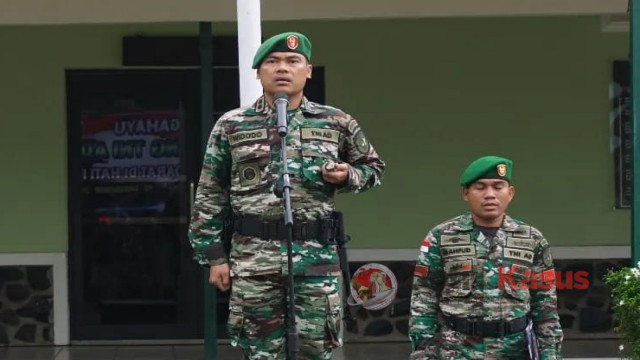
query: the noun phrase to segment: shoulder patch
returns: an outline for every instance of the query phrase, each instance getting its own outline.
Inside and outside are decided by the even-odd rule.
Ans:
[[[430,241],[427,239],[426,239],[422,241],[420,251],[423,252],[428,252],[429,250],[430,245]]]
[[[353,141],[356,148],[361,154],[365,154],[369,153],[370,149],[370,144],[363,132],[362,129],[358,129],[354,136]]]
[[[414,273],[415,276],[424,277],[428,276],[429,272],[429,267],[424,265],[416,265]]]
[[[543,253],[543,262],[545,265],[546,266],[550,268],[553,268],[553,261],[550,247],[548,246],[544,248]]]
[[[540,277],[541,277],[542,282],[549,283],[555,281],[555,271],[554,269],[550,269],[542,272]]]
[[[356,120],[352,118],[349,118],[348,120],[347,129],[349,132],[350,133],[355,133],[358,128],[358,124]]]

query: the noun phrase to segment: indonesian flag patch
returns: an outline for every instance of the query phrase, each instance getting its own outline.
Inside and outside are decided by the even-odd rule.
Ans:
[[[422,251],[420,252],[427,252],[429,251],[430,241],[426,239],[422,241],[420,250]]]
[[[429,271],[429,267],[424,265],[416,265],[414,273],[415,276],[424,277],[425,277],[428,275]]]

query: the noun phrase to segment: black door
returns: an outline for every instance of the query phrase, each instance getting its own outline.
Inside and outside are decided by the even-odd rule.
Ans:
[[[67,75],[69,133],[69,190],[72,340],[99,339],[147,339],[194,338],[198,336],[201,313],[202,270],[191,260],[191,250],[186,237],[190,210],[190,189],[196,175],[195,165],[199,161],[199,121],[198,84],[194,74],[183,70],[127,71],[69,71]]]
[[[199,73],[195,70],[72,70],[67,72],[69,197],[71,340],[164,339],[178,339],[203,338],[203,270],[193,261],[187,235],[191,201],[200,173],[202,158]],[[239,106],[238,71],[236,67],[214,68],[214,87],[213,116],[216,120],[222,113]],[[305,93],[311,101],[324,102],[324,68],[316,67],[312,80],[307,83]],[[228,293],[218,293],[218,337],[226,337],[225,324],[228,315]]]

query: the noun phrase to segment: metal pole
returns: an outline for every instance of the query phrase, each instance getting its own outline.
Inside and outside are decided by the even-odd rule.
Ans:
[[[242,106],[250,104],[262,94],[262,89],[251,66],[252,58],[261,42],[260,21],[260,0],[238,0],[238,41],[239,57],[240,97]],[[211,23],[201,21],[199,25],[201,98],[201,147],[203,154],[213,125],[213,56]],[[209,271],[205,268],[204,277],[204,328],[205,360],[215,360],[217,356],[217,307],[216,292],[213,286],[208,283]]]
[[[278,99],[278,93],[275,101],[278,113],[278,130],[281,140],[282,181],[283,183],[282,192],[276,189],[276,196],[284,198],[284,224],[287,230],[287,254],[288,264],[287,281],[288,285],[286,286],[288,297],[285,316],[286,322],[286,336],[287,360],[297,360],[297,355],[299,351],[299,339],[297,331],[295,313],[295,288],[294,283],[292,245],[294,240],[293,237],[293,217],[291,207],[291,201],[290,192],[291,188],[287,157],[287,143],[286,139],[288,131],[287,130],[288,119],[287,110],[288,100]]]
[[[630,61],[631,71],[631,95],[632,99],[631,104],[633,131],[633,159],[632,163],[633,169],[633,191],[632,214],[632,266],[635,266],[640,259],[640,167],[638,163],[640,160],[640,144],[639,140],[640,122],[640,0],[630,0],[630,39],[631,57]]]
[[[213,61],[212,34],[211,23],[207,22],[199,22],[199,29],[200,76],[201,100],[201,153],[204,154],[210,133],[213,127]],[[208,283],[209,273],[209,268],[205,268],[203,276],[204,280],[204,330],[205,360],[215,360],[217,356],[217,303],[215,287]]]
[[[237,0],[237,19],[239,66],[240,92],[240,100],[241,106],[251,105],[262,93],[262,88],[260,82],[256,78],[256,73],[251,67],[253,58],[257,50],[261,43],[261,13],[260,0]]]
[[[208,22],[199,22],[199,42],[200,64],[200,77],[201,99],[201,151],[203,156],[207,143],[214,124],[213,109],[213,60],[212,37],[212,25]]]

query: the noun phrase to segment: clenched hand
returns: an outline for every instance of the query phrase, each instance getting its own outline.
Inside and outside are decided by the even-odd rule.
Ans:
[[[326,163],[322,168],[322,172],[323,180],[329,183],[336,185],[342,185],[348,178],[350,165],[345,163],[334,163],[332,169],[328,171]]]
[[[214,285],[220,290],[224,292],[225,291],[229,290],[230,286],[230,272],[228,264],[221,264],[223,265],[211,266],[210,268],[209,283]]]

